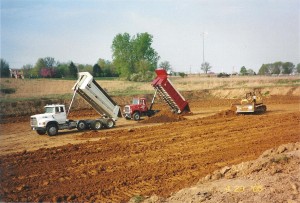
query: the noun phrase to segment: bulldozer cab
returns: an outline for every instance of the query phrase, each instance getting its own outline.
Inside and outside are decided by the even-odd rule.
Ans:
[[[261,90],[259,89],[255,89],[253,90],[255,91],[251,92],[246,93],[246,94],[245,98],[241,100],[241,104],[251,103],[255,103],[258,104],[263,103],[262,99]]]

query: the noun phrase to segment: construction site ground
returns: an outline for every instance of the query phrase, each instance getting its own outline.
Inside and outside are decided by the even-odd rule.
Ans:
[[[128,201],[134,197],[157,195],[166,198],[186,187],[190,187],[209,174],[226,166],[256,159],[266,150],[283,144],[299,142],[300,138],[299,124],[300,118],[299,104],[300,96],[285,96],[271,96],[264,100],[268,110],[265,114],[235,115],[230,109],[231,104],[237,100],[223,99],[211,99],[191,101],[190,106],[192,113],[179,116],[159,114],[155,117],[137,122],[120,119],[114,129],[106,129],[98,131],[90,131],[78,132],[77,130],[61,131],[58,136],[50,137],[46,135],[38,135],[30,129],[29,117],[23,117],[14,122],[1,123],[0,162],[0,195],[1,201],[25,202],[48,201],[80,201],[117,202]],[[98,116],[91,110],[72,112],[71,117],[77,119],[89,117],[94,118]],[[160,109],[167,109],[162,103],[155,106]]]

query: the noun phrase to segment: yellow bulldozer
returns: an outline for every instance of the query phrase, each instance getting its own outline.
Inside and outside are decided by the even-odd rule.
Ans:
[[[263,101],[261,91],[260,89],[255,89],[251,92],[246,93],[246,97],[241,100],[240,104],[234,104],[236,111],[237,114],[242,113],[262,113],[266,112],[267,109],[266,105],[263,104]]]

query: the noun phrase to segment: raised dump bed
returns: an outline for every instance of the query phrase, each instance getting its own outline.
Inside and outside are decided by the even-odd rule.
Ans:
[[[153,80],[152,85],[157,91],[160,97],[169,105],[173,112],[178,113],[178,114],[184,112],[189,112],[190,110],[188,103],[183,97],[174,87],[170,80],[169,81],[168,76],[166,70],[162,69],[155,70],[157,77]]]
[[[116,121],[118,117],[122,117],[121,113],[120,108],[111,98],[100,86],[95,80],[94,80],[92,75],[86,72],[81,72],[83,73],[79,73],[79,78],[76,84],[74,85],[73,90],[77,92],[81,97],[91,105],[94,109],[96,111],[101,115],[103,116],[104,115],[108,117],[112,118]]]

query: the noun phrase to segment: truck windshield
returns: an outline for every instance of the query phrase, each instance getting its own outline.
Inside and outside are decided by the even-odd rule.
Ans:
[[[139,99],[138,98],[134,98],[133,100],[133,104],[137,105],[138,103],[139,105]]]
[[[55,107],[45,107],[45,113],[55,113],[54,108]]]

